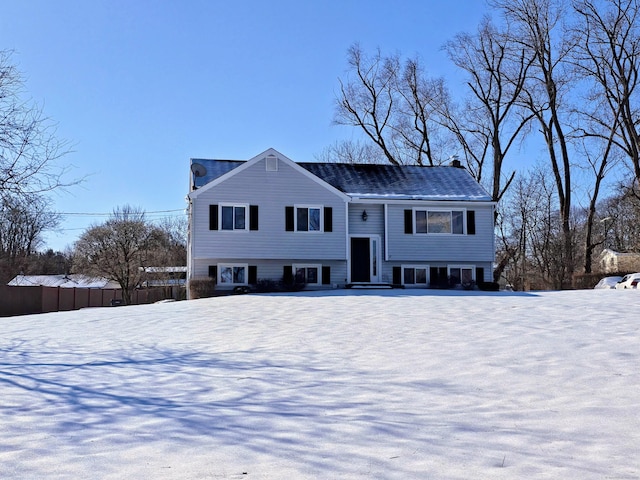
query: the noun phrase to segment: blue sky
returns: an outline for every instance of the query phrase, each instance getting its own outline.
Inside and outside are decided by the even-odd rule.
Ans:
[[[357,41],[368,53],[379,46],[384,53],[419,54],[430,74],[450,76],[453,69],[440,46],[460,31],[474,31],[487,8],[483,0],[362,1],[352,0],[303,1],[133,0],[0,0],[0,49],[14,49],[13,61],[25,75],[27,92],[57,124],[57,135],[73,144],[73,151],[62,160],[73,167],[69,178],[87,177],[81,185],[53,197],[56,210],[65,213],[107,213],[124,204],[138,206],[149,212],[175,211],[170,215],[181,215],[188,189],[189,157],[248,159],[272,146],[295,161],[310,161],[336,140],[357,136],[358,132],[348,127],[332,125],[335,95],[346,70],[346,50]],[[87,226],[106,220],[106,215],[64,215],[60,233],[46,235],[47,246],[58,250],[73,243]],[[166,214],[150,213],[152,219]]]

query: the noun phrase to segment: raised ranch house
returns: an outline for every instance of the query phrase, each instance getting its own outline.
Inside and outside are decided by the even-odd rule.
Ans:
[[[302,282],[308,288],[335,288],[347,286],[384,284],[408,287],[465,286],[491,281],[495,250],[493,221],[495,204],[485,190],[459,165],[431,167],[325,163],[296,163],[274,149],[270,149],[247,161],[192,159],[189,204],[188,280],[214,277],[218,290],[254,285],[262,280]]]

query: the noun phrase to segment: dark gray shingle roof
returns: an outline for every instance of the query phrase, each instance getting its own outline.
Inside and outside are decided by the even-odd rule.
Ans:
[[[204,168],[205,174],[200,176],[196,175],[194,181],[195,187],[199,188],[245,163],[245,161],[225,160],[199,159],[191,159],[191,165],[193,170],[194,165],[202,165]]]
[[[490,201],[491,197],[473,178],[466,169],[447,166],[428,167],[329,163],[306,162],[297,164],[340,191],[352,197],[366,198],[442,200]],[[195,187],[200,187],[225,174],[244,163],[244,161],[196,159],[192,159],[192,164],[199,163],[205,167],[206,173],[195,179]]]
[[[324,163],[300,163],[301,166],[341,191],[353,197],[368,198],[410,199],[459,200],[491,201],[490,196],[471,176],[465,169],[447,166],[430,167]]]

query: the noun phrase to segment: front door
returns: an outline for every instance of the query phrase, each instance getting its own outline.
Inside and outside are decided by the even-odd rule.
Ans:
[[[351,237],[351,282],[371,282],[371,247],[370,249],[371,239],[368,237]]]

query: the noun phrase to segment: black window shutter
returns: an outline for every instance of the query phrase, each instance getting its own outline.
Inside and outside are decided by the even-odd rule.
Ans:
[[[331,283],[331,270],[330,266],[322,266],[322,284],[325,285],[330,285]]]
[[[393,282],[394,285],[400,285],[402,282],[401,276],[402,272],[402,270],[400,266],[394,266],[392,270]]]
[[[412,234],[413,232],[413,210],[407,209],[405,210],[404,211],[404,224],[405,234]]]
[[[476,234],[475,221],[475,211],[471,210],[467,210],[467,234],[470,235],[474,235]]]
[[[332,232],[332,207],[324,207],[324,231],[327,232]]]
[[[248,283],[252,285],[258,284],[257,283],[257,266],[253,265],[249,265],[248,268]]]
[[[217,266],[215,265],[210,265],[208,268],[208,276],[212,278],[217,279]]]
[[[294,231],[294,207],[292,206],[288,206],[286,207],[285,208],[285,230],[288,231]]]
[[[476,270],[476,284],[486,281],[484,279],[484,268],[480,267],[477,267]]]
[[[438,271],[438,267],[430,267],[429,278],[429,280],[430,286],[435,287],[439,285]]]
[[[285,285],[289,285],[293,284],[293,270],[291,265],[285,265],[283,269],[283,281]]]
[[[218,230],[218,206],[217,204],[215,205],[210,205],[209,208],[209,229],[212,230]]]
[[[250,225],[250,230],[258,230],[259,224],[258,215],[259,209],[257,205],[250,205],[250,217],[249,221]]]

